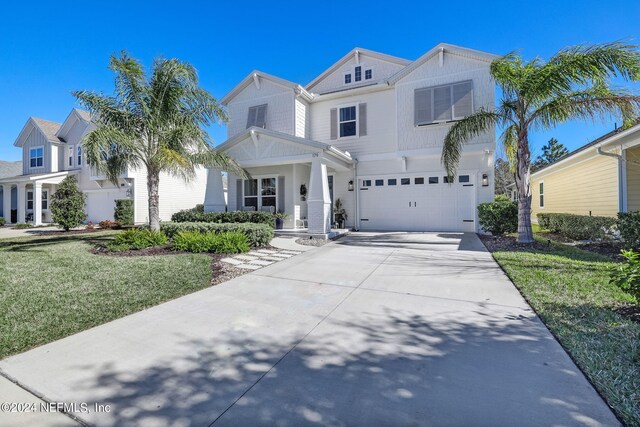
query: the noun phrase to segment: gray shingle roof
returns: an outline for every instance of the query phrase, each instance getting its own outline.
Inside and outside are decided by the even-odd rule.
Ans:
[[[45,134],[48,140],[56,142],[65,142],[62,139],[57,137],[56,134],[62,125],[62,124],[55,122],[38,118],[32,117],[33,120],[37,125]]]
[[[22,174],[22,161],[0,161],[0,178],[5,178],[17,176]]]
[[[91,116],[89,112],[76,108],[75,107],[75,111],[81,116],[83,120],[88,121],[92,120],[91,119]]]

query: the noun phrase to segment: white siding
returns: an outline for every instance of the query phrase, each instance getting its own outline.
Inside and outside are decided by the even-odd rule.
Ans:
[[[48,173],[52,171],[52,145],[39,130],[32,126],[32,129],[30,133],[27,137],[23,145],[23,174]],[[37,168],[30,168],[30,148],[43,147],[43,167]]]
[[[172,215],[180,210],[193,208],[198,204],[203,204],[205,196],[207,177],[207,172],[205,168],[199,168],[194,178],[188,182],[182,180],[163,173],[160,177],[160,219],[163,221],[170,221]]]
[[[397,127],[398,151],[413,150],[434,147],[440,147],[451,125],[447,124],[438,124],[418,127],[414,126],[414,89],[434,86],[468,80],[473,80],[473,98],[474,112],[483,107],[493,110],[494,102],[494,85],[490,77],[488,63],[462,57],[451,54],[445,54],[443,66],[440,67],[438,57],[434,57],[396,83]],[[473,143],[495,144],[495,131],[492,131],[475,139]]]
[[[306,138],[310,137],[310,129],[311,123],[309,111],[309,105],[306,101],[296,98],[295,101],[295,136]]]
[[[345,97],[324,101],[314,102],[311,106],[312,126],[311,139],[330,144],[344,151],[348,151],[355,157],[364,154],[396,152],[396,133],[395,100],[393,88],[381,91],[358,95],[349,95],[345,92]],[[367,103],[367,136],[331,140],[330,133],[330,109],[361,103]]]
[[[404,68],[404,66],[374,58],[361,54],[359,64],[362,68],[362,79],[359,83],[354,81],[354,69],[356,66],[355,58],[352,58],[348,61],[315,85],[309,88],[311,92],[320,94],[340,90],[366,85],[388,78],[399,71]],[[352,84],[344,84],[344,77],[345,73],[352,73]],[[369,80],[365,80],[365,70],[370,68],[373,70],[373,77]]]
[[[229,119],[228,128],[228,139],[242,132],[246,129],[248,111],[250,107],[263,104],[267,104],[267,115],[266,128],[272,130],[289,134],[295,136],[294,109],[294,103],[295,95],[293,89],[276,84],[265,79],[261,79],[260,88],[259,90],[253,82],[242,91],[229,103],[228,108]]]

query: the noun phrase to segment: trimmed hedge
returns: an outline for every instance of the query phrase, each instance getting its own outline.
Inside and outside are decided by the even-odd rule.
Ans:
[[[540,228],[556,233],[573,240],[589,240],[604,239],[610,236],[613,228],[616,224],[616,219],[611,217],[580,215],[561,213],[538,213],[537,216]]]
[[[230,232],[239,232],[245,235],[249,243],[253,247],[267,246],[274,237],[273,227],[270,225],[262,224],[240,223],[223,223],[201,222],[167,222],[160,224],[161,229],[165,234],[171,238],[182,231],[190,231],[202,233],[213,232],[217,233]]]
[[[482,203],[478,205],[478,212],[479,222],[483,230],[489,232],[493,235],[499,235],[507,233],[512,233],[517,231],[518,221],[518,208],[517,203],[510,201],[507,196],[501,195],[497,195],[494,202]]]
[[[125,225],[134,225],[134,204],[133,200],[129,199],[116,199],[115,202],[114,216],[114,220],[120,224]]]
[[[172,246],[174,250],[180,250],[198,253],[204,252],[234,254],[248,252],[250,248],[247,237],[243,233],[237,232],[227,232],[219,233],[211,232],[203,233],[191,231],[181,231],[173,237],[173,242]]]
[[[275,223],[275,215],[268,212],[256,211],[207,212],[200,211],[199,206],[195,208],[187,210],[180,211],[172,215],[172,222],[197,222],[220,223],[248,223],[265,224],[273,227]]]
[[[146,229],[141,229],[133,228],[120,233],[116,235],[114,240],[107,245],[108,249],[113,252],[120,252],[130,250],[138,250],[150,247],[163,245],[168,243],[168,238],[162,231],[153,231]]]
[[[622,212],[618,213],[618,219],[617,224],[620,235],[626,247],[633,249],[640,250],[640,211],[633,212]]]

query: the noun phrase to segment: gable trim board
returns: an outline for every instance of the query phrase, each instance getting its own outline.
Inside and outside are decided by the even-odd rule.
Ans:
[[[259,85],[260,79],[265,79],[286,89],[290,89],[310,102],[313,98],[311,94],[304,89],[301,85],[273,75],[256,70],[255,69],[242,80],[226,95],[220,100],[221,104],[226,106],[231,101],[241,92],[247,87],[252,84]]]

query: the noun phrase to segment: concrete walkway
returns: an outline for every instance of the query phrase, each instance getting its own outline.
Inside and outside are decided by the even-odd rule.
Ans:
[[[109,410],[74,414],[85,422],[101,426],[264,425],[508,425],[529,426],[552,425],[619,425],[615,417],[488,254],[475,235],[446,233],[353,234],[330,244],[218,285],[1,361],[0,369],[49,401],[111,405]]]

